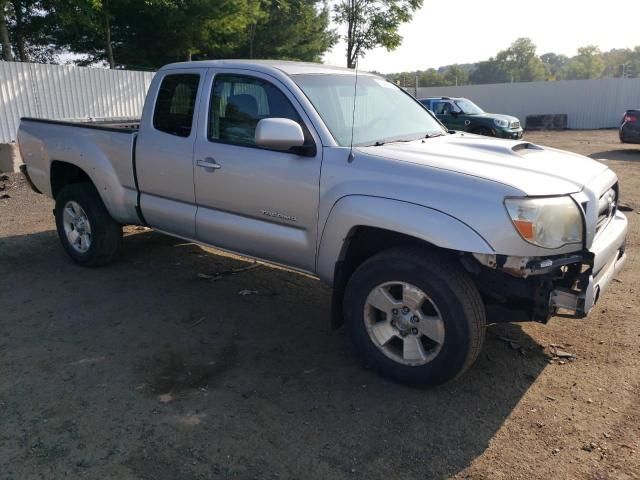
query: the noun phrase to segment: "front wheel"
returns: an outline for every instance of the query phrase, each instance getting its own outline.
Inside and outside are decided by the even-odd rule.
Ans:
[[[64,186],[56,197],[56,203],[54,211],[58,236],[66,252],[76,263],[86,266],[98,266],[109,262],[118,254],[122,241],[122,226],[112,219],[93,185],[89,183],[78,183]]]
[[[380,253],[363,263],[350,278],[345,291],[345,318],[356,348],[370,366],[386,377],[409,385],[431,386],[443,383],[463,373],[472,365],[482,348],[485,332],[485,311],[478,290],[468,276],[457,263],[434,251],[399,249]]]

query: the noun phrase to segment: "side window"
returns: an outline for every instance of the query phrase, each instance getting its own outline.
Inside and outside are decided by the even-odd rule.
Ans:
[[[161,83],[155,107],[153,119],[153,126],[158,130],[174,135],[182,137],[188,137],[191,132],[200,75],[196,74],[175,74],[165,76]]]
[[[215,76],[210,106],[208,130],[208,136],[209,140],[246,146],[255,146],[254,136],[257,123],[263,118],[287,118],[298,122],[305,129],[297,113],[289,101],[280,90],[268,82],[256,78],[224,74]]]
[[[449,105],[445,102],[439,101],[441,102],[433,102],[433,110],[435,114],[442,115],[447,113],[446,107]]]

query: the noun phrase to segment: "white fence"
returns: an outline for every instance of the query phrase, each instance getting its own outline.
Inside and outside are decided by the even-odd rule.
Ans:
[[[0,144],[15,141],[19,118],[25,116],[55,119],[68,119],[135,118],[141,115],[145,95],[154,73],[69,66],[49,65],[0,61]],[[640,108],[640,79],[601,79],[596,80],[579,80],[419,88],[418,97],[447,95],[469,97],[487,111],[510,114],[519,117],[524,124],[527,115],[542,114],[568,114],[568,128],[581,129],[616,128],[625,109]]]
[[[145,95],[154,73],[69,66],[36,64],[0,61],[0,144],[15,141],[19,118],[24,116],[54,119],[66,119],[135,118],[141,115]]]
[[[515,115],[525,124],[527,115],[546,114],[568,114],[568,128],[575,129],[617,128],[625,110],[632,108],[640,108],[640,79],[615,79],[576,80],[518,83],[418,88],[418,98],[433,96],[457,96],[469,98],[487,111]]]

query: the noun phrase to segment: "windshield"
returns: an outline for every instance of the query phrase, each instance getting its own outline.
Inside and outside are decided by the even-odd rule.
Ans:
[[[461,109],[464,114],[471,115],[477,115],[486,113],[472,101],[465,99],[455,100],[456,105]]]
[[[435,135],[441,135],[446,132],[425,108],[402,90],[388,81],[368,75],[359,75],[357,79],[357,95],[355,95],[355,75],[343,75],[318,74],[314,75],[294,75],[292,78],[303,91],[322,118],[339,145],[350,146],[353,129],[353,145],[359,146],[381,144],[392,141],[408,141]],[[354,112],[354,95],[356,99]]]

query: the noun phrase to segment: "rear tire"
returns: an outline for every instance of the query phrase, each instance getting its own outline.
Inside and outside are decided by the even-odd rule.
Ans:
[[[92,267],[106,264],[116,257],[121,247],[122,241],[122,226],[111,217],[94,186],[89,182],[65,185],[57,195],[54,213],[58,235],[63,246],[68,255],[78,264]]]
[[[464,270],[455,262],[436,252],[419,249],[393,249],[378,254],[364,262],[349,279],[345,292],[344,309],[346,322],[355,347],[369,365],[382,375],[404,384],[419,386],[432,386],[444,383],[462,374],[473,364],[482,348],[485,335],[485,310],[478,290]]]

